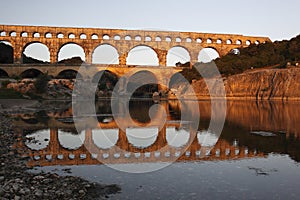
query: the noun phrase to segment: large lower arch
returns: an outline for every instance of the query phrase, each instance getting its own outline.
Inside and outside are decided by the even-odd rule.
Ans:
[[[144,65],[155,66],[159,66],[159,61],[157,53],[151,47],[144,45],[140,45],[131,49],[128,53],[127,59],[126,60],[126,64],[129,65]]]
[[[20,75],[21,78],[37,78],[39,75],[43,74],[40,70],[32,68],[33,69],[28,69],[22,72]]]
[[[115,86],[118,81],[118,76],[112,72],[108,70],[103,70],[105,71],[100,71],[95,74],[92,80],[93,83],[98,83],[98,85],[97,87],[99,92],[97,93],[98,97],[102,96],[103,97],[111,96],[113,90],[119,91],[116,88],[115,90]]]
[[[23,64],[38,63],[42,63],[46,62],[49,63],[50,61],[50,53],[49,49],[45,44],[38,42],[32,42],[27,44],[26,44],[23,49],[22,56],[22,62]]]
[[[152,94],[157,91],[158,91],[158,82],[156,76],[151,72],[146,70],[142,70],[142,71],[137,72],[131,76],[130,76],[128,80],[126,89],[127,93],[128,93],[135,97],[152,97]]]
[[[185,48],[180,46],[175,46],[168,50],[167,57],[167,66],[176,66],[181,65],[185,63],[190,62],[190,55],[189,51]]]
[[[119,64],[119,55],[117,49],[113,46],[109,44],[102,44],[100,45],[94,49],[92,56],[92,63],[95,64]]]
[[[59,73],[56,77],[58,79],[74,79],[83,77],[80,75],[82,74],[77,74],[79,73],[75,70],[69,69],[65,69],[67,70],[64,70],[60,72]]]
[[[203,48],[199,53],[198,58],[198,62],[207,63],[212,61],[221,56],[220,55],[220,54],[215,48],[211,47],[206,47],[208,48]]]
[[[8,78],[9,76],[7,72],[5,70],[1,69],[0,70],[0,78]]]
[[[172,88],[177,88],[175,87],[180,85],[179,84],[184,82],[188,82],[183,75],[179,72],[176,73],[170,78],[169,85],[170,90]]]
[[[13,51],[14,51],[12,46],[11,43],[10,43],[6,41],[0,41],[0,64],[12,64],[14,59],[13,56]]]
[[[58,62],[68,59],[70,59],[76,57],[81,57],[79,58],[83,61],[85,61],[85,53],[83,48],[79,45],[75,43],[66,43],[61,46],[58,53]]]

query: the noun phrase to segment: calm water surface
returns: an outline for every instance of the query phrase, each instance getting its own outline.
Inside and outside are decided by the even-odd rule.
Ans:
[[[17,147],[25,147],[26,151],[20,150],[20,154],[28,154],[31,158],[26,164],[35,168],[31,171],[41,170],[54,172],[63,175],[73,175],[82,177],[89,180],[107,184],[120,184],[122,192],[110,198],[115,199],[248,199],[300,199],[300,122],[300,102],[239,101],[217,102],[201,101],[187,102],[173,101],[153,102],[152,100],[134,101],[129,102],[129,116],[124,114],[124,105],[120,104],[115,105],[116,114],[112,114],[111,101],[96,101],[97,115],[76,116],[75,121],[82,122],[74,126],[73,112],[87,109],[79,104],[73,106],[69,103],[51,103],[39,112],[31,111],[13,114],[14,128],[21,134],[25,134],[28,139],[26,142],[16,142]],[[227,116],[220,136],[208,127],[211,119],[222,124],[222,116]],[[159,168],[163,165],[167,167],[148,173],[129,173],[116,170],[114,168],[137,172],[141,169],[150,169]],[[96,121],[84,119],[93,117]],[[200,121],[196,118],[200,112]]]

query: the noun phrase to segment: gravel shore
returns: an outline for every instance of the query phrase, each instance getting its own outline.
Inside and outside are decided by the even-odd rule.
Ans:
[[[40,173],[34,174],[27,171],[28,168],[25,163],[28,158],[20,156],[17,152],[21,149],[14,149],[14,144],[18,137],[13,131],[11,121],[7,116],[0,112],[0,200],[13,199],[17,200],[22,199],[90,199],[105,199],[109,198],[109,195],[119,192],[120,190],[119,186],[115,185],[101,185],[97,183],[91,183],[78,177],[68,176],[59,176],[54,173]]]

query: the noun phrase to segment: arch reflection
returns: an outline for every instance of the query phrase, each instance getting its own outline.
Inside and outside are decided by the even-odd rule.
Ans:
[[[158,128],[150,127],[145,127],[143,128],[127,128],[126,131],[127,138],[129,142],[130,143],[135,147],[141,148],[145,148],[150,146],[155,143],[156,140],[158,135]]]
[[[117,143],[118,139],[118,129],[95,129],[93,130],[92,131],[92,139],[95,145],[99,148],[104,149],[108,149],[112,147]]]
[[[61,130],[59,128],[58,133],[58,139],[61,146],[67,149],[69,149],[74,150],[79,148],[83,145],[85,138],[85,132],[83,131],[79,134],[77,135],[67,131]]]
[[[26,138],[25,145],[29,148],[33,150],[41,150],[45,148],[49,145],[50,139],[50,129],[47,129],[43,130],[39,130],[31,134],[27,135],[26,134]]]
[[[179,129],[178,131],[175,127],[168,127],[166,130],[166,138],[168,145],[175,147],[181,147],[187,144],[190,136],[190,133],[187,131],[183,129]]]

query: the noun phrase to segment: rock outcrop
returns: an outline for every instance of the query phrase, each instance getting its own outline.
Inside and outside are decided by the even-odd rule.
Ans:
[[[213,78],[204,80],[204,79],[199,80],[191,82],[194,89],[196,96],[200,99],[204,99],[212,97],[225,97],[222,94],[222,89],[225,85],[226,97],[229,99],[262,99],[266,100],[271,99],[300,99],[300,68],[291,68],[287,69],[265,69],[253,71],[250,71],[220,79],[215,79]],[[191,93],[184,94],[184,91],[181,96],[191,97]],[[180,87],[183,92],[184,87],[181,85]],[[211,90],[208,90],[208,85],[210,86]],[[222,79],[224,84],[222,84]]]

